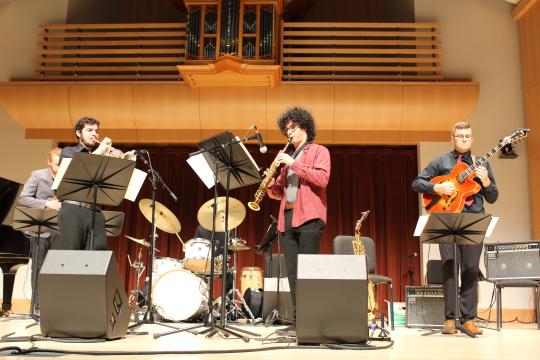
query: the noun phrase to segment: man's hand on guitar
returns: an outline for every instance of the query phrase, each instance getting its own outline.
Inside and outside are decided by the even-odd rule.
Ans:
[[[484,167],[480,166],[475,169],[475,174],[481,181],[483,187],[488,187],[491,183],[489,178],[487,169]]]
[[[455,185],[451,182],[442,182],[444,183],[435,184],[434,186],[434,190],[437,194],[442,195],[450,195],[454,193],[455,189]]]

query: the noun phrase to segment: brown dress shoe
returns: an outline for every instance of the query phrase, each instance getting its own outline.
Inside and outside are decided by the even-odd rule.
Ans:
[[[443,326],[442,333],[445,334],[457,334],[458,332],[457,328],[456,330],[455,327],[455,321],[453,320],[446,320]]]
[[[474,321],[475,320],[471,320],[464,322],[462,325],[463,328],[468,331],[475,335],[480,335],[484,332],[479,328],[478,328]]]

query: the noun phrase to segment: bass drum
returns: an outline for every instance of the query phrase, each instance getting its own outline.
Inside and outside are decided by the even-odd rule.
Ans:
[[[203,279],[186,270],[176,269],[178,270],[172,270],[160,276],[155,283],[152,296],[156,311],[163,319],[176,322],[186,320],[197,317],[206,311],[208,307],[208,289],[207,285]]]

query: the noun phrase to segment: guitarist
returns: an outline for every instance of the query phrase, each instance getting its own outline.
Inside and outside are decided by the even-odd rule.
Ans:
[[[471,166],[475,158],[471,154],[473,139],[470,124],[466,122],[458,122],[452,127],[451,140],[454,150],[435,159],[419,174],[412,184],[412,188],[415,192],[442,195],[452,195],[456,189],[455,185],[451,182],[447,182],[436,184],[429,182],[433,177],[444,175],[448,175],[458,162],[464,162]],[[478,328],[474,322],[477,312],[478,299],[477,288],[479,269],[479,262],[483,245],[458,245],[456,256],[459,260],[459,266],[461,275],[460,298],[460,322],[465,329],[476,335],[482,334],[482,330]],[[443,334],[456,334],[454,308],[455,310],[455,294],[453,274],[453,244],[440,244],[439,248],[443,265],[443,282],[445,305],[445,316],[446,320],[443,327]],[[494,203],[498,197],[498,191],[490,165],[486,161],[485,166],[476,167],[474,180],[480,185],[480,191],[464,200],[465,206],[462,212],[477,213],[484,213],[484,199],[489,203]]]

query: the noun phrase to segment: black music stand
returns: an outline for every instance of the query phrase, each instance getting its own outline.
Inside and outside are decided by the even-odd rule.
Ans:
[[[222,299],[220,313],[220,323],[216,324],[212,309],[213,305],[214,261],[215,257],[214,250],[214,240],[217,203],[217,183],[219,182],[226,191],[226,200],[224,229],[225,235],[222,254],[223,260],[222,278],[226,280],[227,270],[227,260],[229,236],[228,220],[229,202],[229,191],[235,189],[258,183],[262,180],[257,166],[241,142],[248,139],[236,139],[230,131],[226,131],[198,143],[199,151],[190,154],[190,156],[203,155],[208,165],[212,169],[214,180],[214,197],[212,235],[210,250],[211,260],[210,268],[209,311],[208,324],[193,327],[186,329],[181,329],[158,335],[162,336],[183,331],[188,331],[200,327],[207,326],[208,328],[197,334],[207,334],[207,338],[221,332],[225,336],[234,335],[248,343],[249,339],[238,332],[242,332],[254,336],[261,335],[241,329],[226,324],[226,281],[222,282]]]
[[[92,204],[92,224],[90,242],[90,250],[93,250],[95,231],[95,221],[97,205],[105,205],[118,206],[123,200],[135,166],[135,161],[84,153],[76,153],[73,157],[65,173],[62,178],[57,190],[57,196],[59,199],[77,201]]]
[[[40,317],[35,312],[35,296],[37,295],[35,291],[37,278],[37,264],[39,256],[39,244],[42,231],[58,233],[59,231],[57,219],[58,215],[58,211],[54,210],[22,207],[16,207],[15,209],[12,226],[14,230],[33,232],[37,234],[37,239],[36,244],[37,246],[35,259],[32,259],[32,276],[31,280],[32,286],[32,293],[30,311],[30,317],[34,319],[37,323]]]
[[[105,225],[106,235],[112,237],[120,235],[121,231],[122,231],[123,223],[125,215],[123,212],[111,211],[104,211],[103,209],[102,213],[105,219]]]
[[[420,236],[421,243],[453,244],[453,273],[455,285],[455,324],[454,328],[473,338],[477,336],[460,326],[460,310],[458,280],[458,259],[456,259],[457,249],[457,245],[477,245],[482,243],[485,237],[486,233],[491,221],[491,215],[480,213],[432,213],[429,217],[427,222]],[[443,329],[438,329],[422,335],[424,336],[441,333]],[[444,329],[446,331],[451,329]]]

